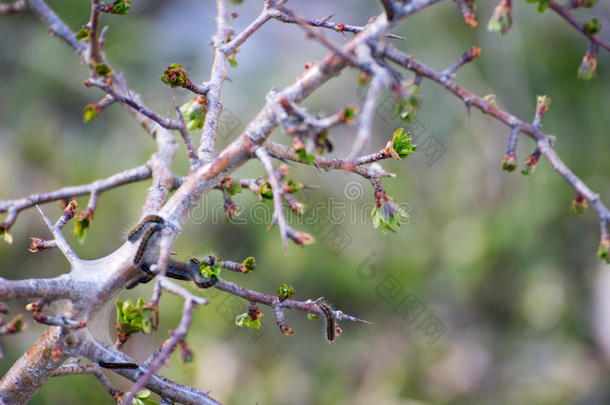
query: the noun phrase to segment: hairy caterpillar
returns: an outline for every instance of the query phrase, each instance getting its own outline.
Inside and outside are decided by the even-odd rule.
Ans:
[[[140,263],[142,259],[149,241],[153,234],[161,229],[160,225],[155,224],[144,231],[141,241],[135,256],[134,255],[133,263],[136,264]]]
[[[200,288],[209,288],[214,286],[219,280],[215,277],[208,279],[204,278],[199,271],[199,260],[195,259],[191,259],[188,264],[173,260],[170,260],[167,267],[166,274],[167,277],[186,281],[191,281]],[[154,278],[155,274],[151,272],[148,264],[144,263],[139,267],[145,274],[126,287],[127,289],[131,289],[142,283],[146,283]]]
[[[318,306],[324,315],[325,321],[325,334],[326,338],[329,342],[333,342],[336,337],[336,322],[333,311],[331,307],[325,303],[319,303]]]
[[[209,279],[204,279],[199,270],[199,266],[200,262],[198,259],[192,258],[189,263],[189,267],[191,268],[190,277],[193,282],[200,288],[210,288],[216,284],[219,280],[215,276]],[[215,264],[215,260],[214,256],[208,256],[208,261],[213,265]]]
[[[98,364],[100,367],[108,369],[138,369],[140,365],[133,363],[121,363],[109,362],[99,361]]]
[[[164,223],[164,219],[162,217],[152,214],[154,215],[149,215],[144,218],[136,227],[131,230],[127,236],[128,241],[133,242],[137,240],[143,232],[145,227],[149,224],[154,223],[161,225]]]

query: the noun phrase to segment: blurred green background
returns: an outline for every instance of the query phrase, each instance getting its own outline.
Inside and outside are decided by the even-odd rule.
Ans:
[[[276,229],[267,232],[260,215],[270,215],[270,208],[246,191],[235,199],[244,209],[241,224],[226,223],[217,191],[208,195],[196,210],[174,248],[184,258],[210,253],[238,261],[253,254],[259,267],[251,275],[223,274],[227,279],[270,294],[284,281],[296,287],[296,299],[326,297],[336,308],[374,322],[374,327],[341,323],[344,333],[332,345],[323,341],[321,321],[308,321],[303,313],[289,312],[285,316],[296,334],[290,338],[280,334],[271,311],[265,307],[264,330],[251,335],[232,324],[235,313],[245,312],[248,303],[219,292],[201,292],[211,303],[197,310],[188,341],[195,353],[195,361],[183,365],[177,353],[161,374],[206,391],[225,404],[610,404],[610,269],[597,260],[598,222],[594,211],[579,219],[568,212],[574,192],[543,158],[532,177],[500,171],[509,130],[474,109],[469,117],[463,104],[436,84],[423,81],[423,102],[412,130],[422,149],[408,160],[383,162],[398,178],[383,180],[388,192],[409,210],[410,219],[397,234],[383,235],[370,224],[371,187],[354,176],[306,167],[291,168],[290,178],[322,187],[299,195],[312,209],[296,227],[314,234],[318,243],[304,249],[292,245],[285,256]],[[482,46],[482,57],[458,71],[457,82],[479,95],[496,93],[499,105],[527,121],[533,118],[536,94],[548,94],[553,101],[543,129],[557,136],[556,149],[567,164],[609,203],[610,57],[600,53],[597,78],[588,83],[576,80],[576,72],[588,44],[585,38],[552,13],[537,14],[533,5],[515,1],[515,25],[505,38],[484,29],[496,2],[479,2],[479,29],[467,28],[453,2],[445,1],[410,18],[397,32],[409,39],[394,44],[437,69],[443,69],[472,45]],[[122,108],[114,104],[88,125],[82,123],[83,106],[104,97],[100,91],[82,86],[88,72],[64,43],[47,35],[47,29],[31,16],[0,17],[0,198],[9,199],[91,181],[146,162],[156,145]],[[197,81],[208,79],[212,51],[208,44],[215,28],[213,2],[136,0],[128,17],[104,15],[102,23],[109,26],[106,51],[112,66],[125,73],[131,87],[141,94],[146,104],[162,115],[173,113],[172,95],[181,103],[192,97],[186,91],[170,89],[158,79],[168,63],[181,62]],[[283,88],[302,72],[304,63],[315,60],[327,53],[319,44],[306,40],[300,28],[271,21],[242,46],[223,90],[226,124],[219,135],[218,149],[234,139],[264,104],[265,94],[273,87]],[[65,233],[81,257],[93,259],[105,256],[123,243],[126,232],[137,222],[148,181],[103,193],[85,244],[78,244],[68,226]],[[22,213],[12,231],[14,245],[0,244],[0,275],[7,278],[50,277],[69,270],[60,252],[28,253],[29,236],[50,236],[34,209]],[[113,402],[91,375],[51,379],[33,400],[31,404],[107,404]],[[298,12],[317,19],[333,13],[335,22],[362,24],[381,11],[377,1],[291,1]],[[319,90],[304,103],[311,111],[329,114],[361,100],[356,85],[357,72],[351,70]],[[133,357],[144,360],[178,323],[182,301],[164,293],[159,331],[151,336],[134,336],[124,348]],[[30,329],[21,334],[1,338],[5,356],[0,362],[2,374],[44,331],[25,314]],[[68,0],[49,2],[74,30],[88,21],[89,2]],[[401,123],[384,115],[381,106],[370,151],[382,147]],[[596,8],[575,13],[583,21],[597,14],[605,25],[601,35],[610,39],[610,3],[601,0]],[[258,14],[262,2],[249,0],[235,9],[239,14],[233,25],[238,32]],[[348,152],[356,130],[353,126],[332,131],[337,157]],[[95,325],[102,340],[113,341],[114,308],[108,306]],[[151,297],[152,282],[121,294],[121,298]],[[237,177],[248,178],[264,174],[254,161],[237,171]],[[531,140],[522,138],[517,152],[521,163],[534,148]],[[187,174],[186,151],[181,147],[175,169],[177,174]],[[43,206],[48,215],[59,216],[59,203]],[[128,389],[130,383],[109,373],[119,389]],[[346,41],[341,34],[325,33],[339,44]],[[11,304],[12,309],[23,312],[24,301]],[[275,140],[291,142],[278,131]]]

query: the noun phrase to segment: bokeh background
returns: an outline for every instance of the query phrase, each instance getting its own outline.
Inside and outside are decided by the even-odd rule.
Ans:
[[[206,391],[225,404],[610,404],[610,268],[597,260],[598,222],[593,211],[579,219],[569,212],[573,191],[543,158],[532,177],[500,171],[509,130],[474,109],[469,116],[462,102],[433,83],[423,82],[423,102],[411,130],[422,149],[407,160],[382,163],[398,178],[383,180],[388,192],[407,207],[411,219],[396,234],[384,235],[372,227],[369,213],[374,191],[354,176],[306,167],[291,168],[290,178],[321,187],[299,195],[311,207],[335,207],[335,215],[324,209],[310,211],[296,227],[314,234],[318,243],[305,249],[294,246],[284,255],[276,229],[268,231],[260,216],[270,215],[270,208],[246,191],[235,199],[244,209],[241,224],[226,223],[218,193],[210,193],[194,213],[174,248],[184,258],[211,253],[237,261],[253,254],[259,267],[251,275],[223,274],[228,279],[271,294],[283,281],[296,287],[296,299],[326,297],[336,308],[375,322],[374,327],[342,323],[343,333],[333,345],[323,341],[321,321],[308,320],[303,313],[288,312],[287,320],[296,333],[292,338],[281,335],[268,308],[261,333],[247,333],[233,324],[234,314],[246,311],[247,302],[204,290],[211,304],[196,311],[188,342],[196,354],[193,363],[183,365],[176,352],[161,374]],[[609,201],[610,57],[600,53],[597,78],[588,83],[576,80],[576,72],[588,44],[586,39],[553,13],[538,14],[532,5],[516,0],[514,28],[503,38],[484,29],[496,2],[479,2],[479,29],[467,28],[453,2],[445,1],[410,18],[396,32],[409,38],[395,45],[440,70],[473,45],[482,46],[482,57],[458,71],[457,82],[479,95],[496,94],[499,105],[527,121],[533,118],[536,94],[549,94],[553,101],[543,129],[557,136],[556,148],[569,167]],[[47,35],[46,28],[30,16],[0,18],[0,198],[9,199],[90,181],[144,163],[155,150],[155,144],[118,104],[110,107],[91,123],[82,124],[83,106],[104,96],[100,91],[82,86],[88,72],[64,43]],[[174,61],[184,64],[196,80],[208,79],[212,52],[208,45],[215,28],[213,2],[137,0],[127,17],[104,15],[102,23],[109,26],[106,51],[109,59],[151,108],[163,115],[172,113],[172,95],[181,103],[191,98],[183,89],[173,90],[159,81],[163,68]],[[304,63],[322,58],[326,50],[305,38],[299,27],[271,21],[242,46],[223,90],[224,118],[218,148],[235,138],[262,106],[271,87],[283,88],[302,72]],[[78,243],[67,226],[65,233],[82,258],[100,258],[122,245],[126,232],[137,222],[148,181],[103,193],[85,244]],[[0,244],[0,275],[8,278],[51,277],[69,270],[59,251],[28,254],[29,236],[49,237],[34,209],[22,213],[12,230],[14,245]],[[112,400],[90,375],[51,379],[33,400],[31,404],[109,404]],[[316,18],[334,14],[334,21],[360,25],[381,11],[377,1],[291,1],[299,13]],[[362,104],[355,71],[347,71],[305,101],[310,111],[331,114],[351,103]],[[178,323],[182,301],[166,293],[162,299],[160,328],[153,336],[134,336],[124,348],[132,356],[144,360]],[[1,374],[37,339],[43,329],[26,316],[28,331],[1,339],[6,356],[0,362]],[[49,2],[74,30],[87,22],[89,2],[65,0]],[[381,148],[402,123],[388,116],[381,104],[370,151]],[[582,22],[597,14],[605,25],[601,35],[610,39],[610,4],[602,0],[595,9],[575,12]],[[261,2],[248,0],[237,8],[236,31],[244,27],[259,13]],[[113,340],[114,309],[110,305],[97,319],[98,337]],[[337,157],[349,150],[355,126],[332,131]],[[150,298],[152,283],[121,294],[120,298]],[[248,178],[264,174],[255,161],[238,170],[237,177]],[[523,137],[517,150],[520,163],[534,149],[531,141]],[[187,157],[182,146],[174,170],[187,174]],[[44,205],[48,215],[59,216],[59,203]],[[119,389],[128,389],[128,381],[112,376]],[[337,44],[346,41],[341,34],[326,32]],[[278,131],[273,138],[286,143],[290,139]],[[16,314],[26,302],[10,303]]]

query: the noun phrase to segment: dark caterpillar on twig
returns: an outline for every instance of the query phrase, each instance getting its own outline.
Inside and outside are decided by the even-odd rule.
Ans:
[[[325,303],[319,303],[318,306],[324,315],[325,321],[325,335],[326,339],[330,342],[334,341],[336,337],[336,322],[333,311],[331,307]]]
[[[99,361],[98,364],[100,367],[108,369],[138,369],[140,365],[133,363],[121,363],[109,362]]]
[[[131,230],[127,236],[128,241],[133,242],[137,240],[140,236],[148,224],[155,223],[161,225],[165,222],[163,218],[157,215],[149,215],[144,218],[135,228]]]
[[[139,264],[141,261],[146,250],[149,241],[153,234],[161,230],[163,228],[159,225],[155,224],[145,230],[143,234],[135,256],[134,255],[133,264]]]

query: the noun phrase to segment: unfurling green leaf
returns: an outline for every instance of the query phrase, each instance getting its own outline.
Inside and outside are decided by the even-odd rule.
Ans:
[[[221,280],[220,275],[222,267],[222,262],[215,262],[215,264],[211,266],[206,264],[202,262],[199,266],[199,270],[202,276],[208,279],[213,280]]]
[[[82,217],[80,218],[76,218],[74,222],[74,231],[73,231],[77,239],[81,244],[84,243],[87,231],[90,226],[91,221],[90,218],[86,217]]]
[[[179,108],[180,112],[184,119],[188,130],[190,131],[203,128],[207,111],[207,101],[205,97],[201,96],[198,96],[191,100],[185,103]]]
[[[261,322],[260,318],[255,320],[252,320],[248,314],[249,313],[243,313],[238,315],[237,315],[235,319],[235,324],[240,327],[246,327],[250,328],[259,329],[261,326]]]
[[[75,37],[78,40],[84,40],[89,38],[90,34],[90,27],[89,27],[86,25],[84,25],[76,32]]]
[[[269,182],[264,182],[260,184],[259,189],[259,194],[261,198],[266,199],[273,199],[273,193],[271,185]]]
[[[283,301],[289,298],[293,295],[294,295],[295,291],[294,287],[291,286],[284,283],[278,287],[278,297],[280,301]]]
[[[129,299],[125,301],[116,300],[117,312],[117,321],[116,326],[117,330],[120,335],[127,336],[134,333],[141,332],[145,334],[150,334],[157,326],[157,315],[155,309],[153,308],[146,307],[145,303],[142,298],[139,298],[134,306],[133,302]]]
[[[398,128],[393,134],[392,145],[392,149],[396,154],[400,158],[406,158],[412,154],[415,153],[417,146],[412,144],[412,140],[409,132],[402,132],[405,130],[402,128]]]
[[[388,230],[394,232],[400,227],[401,221],[408,219],[408,215],[398,204],[393,198],[388,197],[387,201],[377,204],[376,208],[373,209],[371,213],[374,228],[382,227],[381,228],[382,233],[386,233]]]
[[[6,243],[11,244],[13,243],[13,237],[9,234],[7,229],[6,229],[2,226],[0,226],[0,239],[4,240]]]

